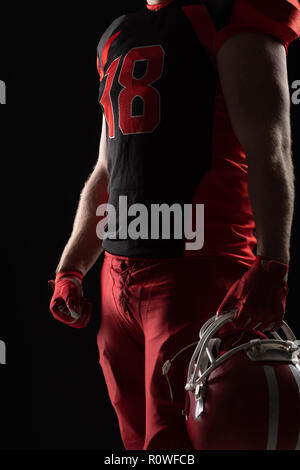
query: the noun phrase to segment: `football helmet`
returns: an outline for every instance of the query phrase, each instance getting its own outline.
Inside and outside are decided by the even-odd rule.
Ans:
[[[285,336],[284,340],[277,332],[268,333],[270,336],[265,339],[253,332],[253,339],[231,343],[230,347],[222,347],[222,339],[216,335],[224,325],[232,320],[233,314],[229,313],[219,317],[215,316],[206,322],[201,329],[199,341],[190,361],[187,374],[185,415],[188,434],[195,449],[200,450],[291,450],[300,449],[300,343],[285,322],[282,327]]]

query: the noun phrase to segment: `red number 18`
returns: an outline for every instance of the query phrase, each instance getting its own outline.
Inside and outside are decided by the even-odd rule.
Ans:
[[[117,58],[110,66],[106,74],[107,78],[105,88],[101,99],[109,129],[109,138],[115,137],[115,114],[113,108],[117,105],[119,109],[119,126],[121,131],[124,135],[142,133],[151,133],[160,124],[160,95],[157,89],[151,85],[162,76],[164,61],[164,51],[160,45],[155,46],[148,46],[131,49],[125,56],[119,75],[119,83],[123,88],[120,93],[118,99],[118,103],[112,103],[111,93],[111,89],[121,57]],[[147,61],[146,73],[140,78],[135,78],[134,73],[135,66],[137,61]],[[143,100],[143,114],[136,116],[132,116],[132,109],[133,101],[137,98]]]

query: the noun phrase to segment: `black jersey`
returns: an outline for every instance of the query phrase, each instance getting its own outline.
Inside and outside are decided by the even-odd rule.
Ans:
[[[150,209],[151,204],[178,204],[191,203],[194,191],[211,164],[212,125],[215,88],[215,74],[211,61],[196,35],[179,2],[175,1],[157,11],[144,8],[133,14],[120,17],[114,22],[101,39],[98,50],[100,69],[104,70],[100,88],[100,102],[103,107],[108,127],[108,166],[110,175],[109,194],[109,203],[115,206],[118,212],[120,195],[127,195],[128,206],[137,203],[143,204]],[[103,243],[104,248],[110,252],[130,256],[175,256],[183,254],[184,240],[163,240],[160,236],[159,240],[144,239],[132,240],[106,239]]]
[[[152,7],[147,6],[134,13],[122,16],[114,21],[102,36],[98,48],[98,66],[100,77],[100,89],[99,100],[105,116],[107,129],[108,168],[110,176],[109,188],[109,202],[117,211],[117,234],[102,241],[104,249],[113,254],[135,257],[160,257],[183,256],[185,246],[185,238],[177,239],[172,232],[169,240],[160,235],[158,239],[119,237],[122,216],[119,212],[120,196],[126,197],[127,205],[142,204],[149,209],[154,204],[181,205],[194,203],[197,192],[200,198],[198,202],[206,204],[206,236],[204,253],[209,254],[223,253],[250,259],[255,241],[253,234],[254,223],[246,186],[247,167],[245,156],[233,133],[218,82],[215,60],[219,37],[233,35],[237,28],[230,23],[236,14],[240,18],[239,6],[247,1],[219,0],[196,1],[190,0],[166,0],[160,4]],[[221,127],[226,130],[227,138],[220,131],[219,126],[220,115],[224,122]],[[277,3],[287,4],[286,0],[277,0]],[[278,29],[278,19],[272,21]]]

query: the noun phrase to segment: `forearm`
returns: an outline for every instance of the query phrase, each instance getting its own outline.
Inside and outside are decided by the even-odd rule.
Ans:
[[[96,215],[96,211],[98,206],[107,202],[108,197],[107,193],[108,177],[106,169],[102,169],[93,173],[87,182],[81,194],[71,236],[64,250],[56,272],[63,270],[79,270],[84,276],[95,263],[103,250],[102,245],[102,240],[99,239],[96,232],[96,227],[100,220]]]
[[[275,259],[284,263],[289,264],[290,256],[290,246],[291,230],[294,208],[294,175],[290,149],[288,148],[282,151],[277,150],[277,154],[271,156],[261,155],[261,158],[249,158],[248,183],[249,196],[253,211],[256,228],[256,234],[258,243],[257,250],[257,254]]]

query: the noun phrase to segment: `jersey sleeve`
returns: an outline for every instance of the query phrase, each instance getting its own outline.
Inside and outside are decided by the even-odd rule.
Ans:
[[[286,51],[291,42],[300,37],[300,6],[298,0],[243,0],[227,1],[222,0],[224,10],[219,15],[216,11],[214,20],[217,31],[216,47],[218,51],[228,38],[244,33],[255,32],[269,34],[279,39],[285,47]]]

